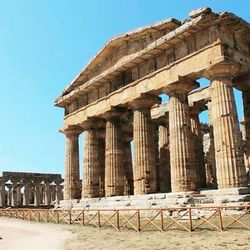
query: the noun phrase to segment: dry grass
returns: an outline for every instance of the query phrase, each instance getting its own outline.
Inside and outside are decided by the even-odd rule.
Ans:
[[[83,227],[76,225],[74,227],[66,227],[75,234],[76,240],[66,242],[66,250],[81,249],[81,250],[88,249],[132,249],[193,249],[212,249],[217,250],[224,249],[228,249],[232,250],[236,249],[250,249],[250,230],[240,230],[234,229],[223,232],[207,230],[207,229],[190,233],[185,231],[175,230],[163,232],[145,232],[139,233],[129,230],[124,230],[120,232],[110,228],[95,228],[91,226]]]

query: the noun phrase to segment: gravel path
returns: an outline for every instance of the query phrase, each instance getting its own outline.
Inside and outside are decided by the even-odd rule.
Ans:
[[[64,249],[65,241],[73,237],[73,234],[65,229],[64,226],[60,225],[47,224],[24,221],[17,219],[13,219],[0,217],[0,249],[17,250],[60,250]]]

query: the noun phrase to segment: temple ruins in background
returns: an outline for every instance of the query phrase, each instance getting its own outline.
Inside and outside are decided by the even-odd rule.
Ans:
[[[42,207],[40,206],[48,207],[57,203],[63,198],[62,195],[63,195],[62,191],[63,187],[62,185],[63,181],[60,174],[29,173],[23,172],[3,172],[0,178],[0,207]]]

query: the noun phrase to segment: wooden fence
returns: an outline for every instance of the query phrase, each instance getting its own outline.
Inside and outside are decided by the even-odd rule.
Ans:
[[[221,206],[199,207],[178,207],[159,209],[101,209],[97,210],[91,209],[78,210],[48,209],[0,209],[0,216],[3,216],[17,218],[25,220],[41,222],[51,222],[59,224],[78,224],[84,226],[91,225],[100,228],[106,226],[108,226],[118,230],[125,228],[140,232],[146,230],[156,230],[161,231],[174,230],[184,230],[189,232],[206,229],[213,230],[224,231],[230,229],[243,229],[250,230],[250,205],[243,206]]]

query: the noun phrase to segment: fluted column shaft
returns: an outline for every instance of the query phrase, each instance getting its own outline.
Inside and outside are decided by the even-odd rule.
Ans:
[[[61,183],[56,183],[55,189],[56,195],[56,200],[59,205],[59,201],[62,200],[63,196],[62,198],[62,188],[60,184]]]
[[[193,145],[193,141],[191,129],[190,116],[189,108],[188,103],[187,93],[183,93],[179,91],[173,91],[168,95],[170,95],[169,106],[169,134],[170,132],[169,141],[170,154],[171,170],[171,182],[172,192],[187,191],[194,191],[197,187],[197,175]]]
[[[211,86],[212,111],[213,117],[213,125],[214,137],[215,153],[216,165],[218,188],[228,188],[246,186],[246,173],[244,165],[243,154],[241,147],[241,139],[238,119],[236,109],[235,98],[234,98],[232,81],[229,76],[218,76],[214,75],[212,79]]]
[[[51,198],[50,187],[50,183],[45,183],[45,187],[44,191],[45,193],[44,202],[46,206],[49,206],[51,203]]]
[[[34,206],[36,207],[40,206],[40,184],[35,184],[35,188],[34,199]]]
[[[80,187],[79,166],[79,148],[78,137],[80,133],[78,129],[74,130],[73,129],[70,131],[64,131],[64,132],[66,136],[66,146],[65,167],[64,188],[64,200],[77,199],[81,198],[80,197]]]
[[[12,185],[11,200],[11,205],[12,207],[16,207],[17,205],[17,183],[15,182],[14,181]]]
[[[208,111],[208,115],[210,128],[209,137],[210,140],[209,149],[206,156],[206,185],[209,187],[217,187],[216,167],[215,158],[214,140],[213,127],[213,122],[212,105],[211,100],[207,103]]]
[[[204,158],[203,145],[203,140],[202,136],[200,123],[199,118],[199,114],[200,113],[192,111],[194,112],[191,112],[191,128],[194,139],[193,138],[195,156],[195,160],[197,171],[197,185],[199,188],[206,187],[206,175]]]
[[[244,115],[246,136],[246,140],[248,144],[247,145],[250,152],[250,87],[249,85],[248,89],[243,90],[242,95],[243,99]]]
[[[8,206],[12,206],[12,185],[8,184],[7,186],[8,190],[7,195],[7,204]]]
[[[170,164],[170,160],[169,141],[168,128],[165,126],[161,125],[160,127],[159,125],[159,149],[160,169],[160,174],[159,178],[160,184],[160,192],[170,192],[171,188],[171,183]]]
[[[124,185],[125,183],[124,191],[124,195],[133,195],[134,191],[133,174],[132,158],[131,153],[131,148],[130,141],[125,141],[124,144]]]
[[[23,206],[29,206],[30,194],[30,186],[27,184],[24,185],[23,201]]]
[[[134,101],[133,105],[134,109],[133,122],[134,151],[134,194],[137,195],[152,193],[156,192],[157,188],[156,177],[157,171],[156,173],[155,150],[154,137],[152,133],[152,122],[151,118],[150,107],[156,103],[158,99],[152,99],[145,97]]]
[[[123,195],[124,191],[124,172],[123,155],[122,142],[121,123],[118,118],[114,118],[108,117],[106,123],[106,130],[105,153],[105,196],[107,197],[119,195]]]
[[[83,174],[82,197],[98,197],[99,195],[99,178],[100,164],[100,160],[98,156],[98,134],[97,130],[93,129],[87,129],[84,133],[84,159],[83,163],[84,167],[83,170]]]
[[[17,189],[17,205],[20,206],[22,205],[22,197],[21,188],[22,188],[21,184],[18,184],[17,187],[16,191]]]
[[[152,193],[156,191],[157,186],[156,185],[156,172],[154,143],[152,134],[151,125],[150,108],[139,108],[134,111],[134,125],[133,129],[134,133],[134,160],[135,164],[134,171],[134,191],[135,195]]]
[[[105,195],[105,139],[99,137],[98,144],[98,148],[99,162],[100,166],[99,177],[99,193],[100,197],[104,197]]]
[[[4,181],[0,181],[0,207],[2,207],[6,205],[5,196],[5,182]]]
[[[156,175],[155,179],[156,183],[156,192],[160,192],[160,187],[161,171],[160,167],[159,150],[159,124],[157,122],[153,122],[152,120],[151,124],[153,140],[154,148],[155,163]]]
[[[249,173],[250,171],[250,86],[248,86],[248,88],[243,90],[242,93],[243,100],[244,114],[244,131],[246,143],[245,158],[245,165],[248,170]]]
[[[55,185],[51,185],[50,187],[51,193],[51,202],[54,202],[56,199],[56,189]]]

